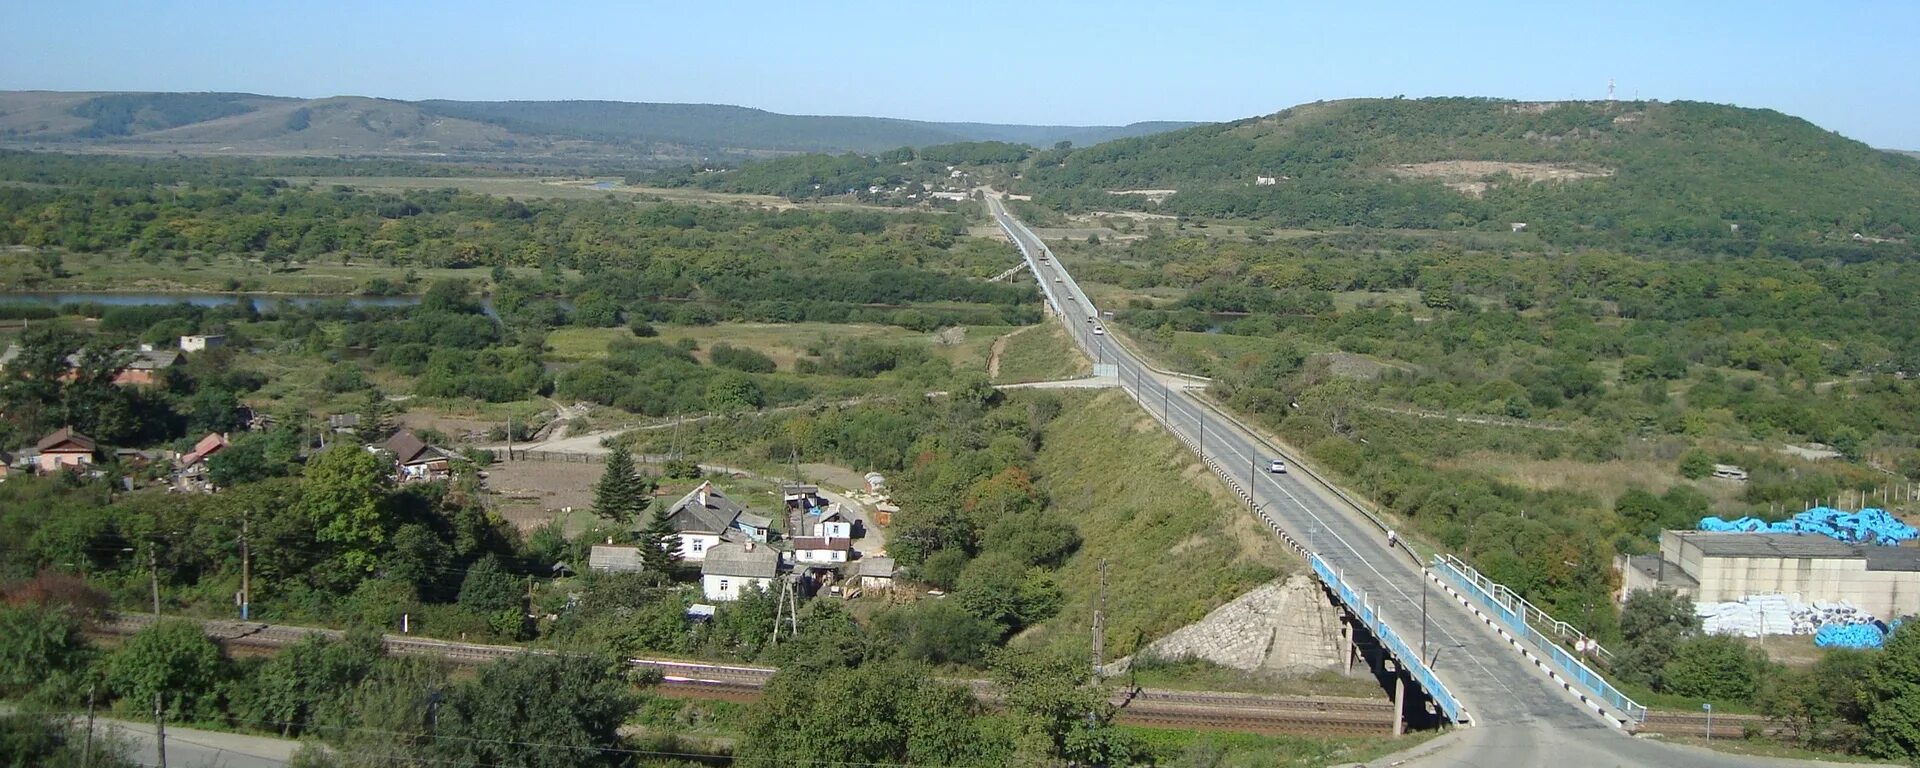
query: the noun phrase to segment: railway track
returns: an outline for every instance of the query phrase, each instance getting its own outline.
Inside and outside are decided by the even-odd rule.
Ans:
[[[1708,718],[1704,713],[1688,712],[1652,711],[1639,729],[1639,733],[1653,733],[1666,735],[1703,737],[1707,735]],[[1763,716],[1747,714],[1726,714],[1716,713],[1711,718],[1713,738],[1743,738],[1750,729],[1767,736],[1788,735],[1788,730],[1783,726]]]
[[[1115,692],[1118,722],[1133,725],[1274,734],[1352,735],[1389,733],[1393,724],[1392,704],[1362,699],[1140,689]],[[657,687],[670,696],[753,702],[777,670],[765,667],[703,663],[664,659],[629,658],[628,664],[657,671],[662,678]],[[202,620],[206,635],[231,649],[268,653],[314,635],[338,639],[346,634],[339,630],[220,620]],[[551,650],[388,635],[382,639],[389,654],[440,658],[458,664],[482,664],[525,653],[559,653]],[[140,614],[116,614],[90,625],[88,633],[112,639],[132,634],[154,623],[154,617]],[[993,704],[1000,698],[989,681],[973,679],[952,681],[969,687],[980,700]]]

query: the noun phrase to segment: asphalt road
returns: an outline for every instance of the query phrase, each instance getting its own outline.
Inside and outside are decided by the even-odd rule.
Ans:
[[[1553,765],[1559,768],[1594,766],[1750,766],[1762,763],[1754,759],[1688,750],[1633,737],[1608,724],[1515,651],[1492,630],[1427,580],[1405,553],[1387,546],[1386,535],[1361,512],[1300,473],[1276,474],[1265,471],[1279,452],[1208,408],[1181,387],[1177,377],[1154,371],[1108,334],[1095,332],[1104,325],[1095,307],[1057,258],[1040,259],[1046,245],[990,195],[986,203],[998,222],[1020,243],[1042,288],[1075,339],[1096,363],[1116,365],[1120,385],[1178,434],[1192,441],[1249,487],[1256,502],[1289,533],[1316,553],[1371,604],[1401,637],[1417,647],[1425,636],[1424,657],[1474,721],[1448,749],[1410,764],[1461,766]]]

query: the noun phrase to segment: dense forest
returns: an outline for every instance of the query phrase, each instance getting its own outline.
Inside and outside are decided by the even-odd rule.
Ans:
[[[1777,112],[1692,102],[1575,102],[1536,104],[1484,99],[1345,100],[1308,104],[1267,116],[1100,144],[1038,159],[1015,190],[1035,193],[1039,201],[1071,210],[1139,208],[1180,215],[1249,218],[1289,227],[1389,227],[1431,229],[1508,229],[1511,222],[1525,222],[1529,233],[1566,245],[1620,240],[1686,244],[1708,250],[1815,243],[1859,234],[1888,241],[1896,252],[1912,253],[1905,234],[1920,228],[1920,160],[1870,148]],[[1108,194],[1129,189],[1178,189],[1157,206],[1141,197]],[[1435,166],[1455,161],[1481,161],[1497,165]]]

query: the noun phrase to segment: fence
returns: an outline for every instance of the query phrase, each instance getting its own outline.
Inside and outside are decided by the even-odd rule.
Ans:
[[[604,454],[594,454],[513,449],[509,458],[507,449],[489,449],[496,461],[523,461],[579,463],[603,463],[605,458]]]
[[[1573,635],[1585,640],[1585,635],[1534,606],[1504,586],[1492,581],[1452,555],[1435,555],[1433,559],[1434,570],[1495,616],[1513,632],[1522,637],[1549,658],[1559,671],[1635,722],[1645,721],[1647,709],[1627,697],[1543,631],[1535,626],[1536,622],[1549,627],[1561,640]],[[1606,651],[1589,640],[1586,644],[1601,655]]]
[[[1321,580],[1334,589],[1337,595],[1380,641],[1406,668],[1450,720],[1456,723],[1464,722],[1469,719],[1449,690],[1439,680],[1427,663],[1384,622],[1362,596],[1356,594],[1318,555],[1309,555],[1310,564]]]

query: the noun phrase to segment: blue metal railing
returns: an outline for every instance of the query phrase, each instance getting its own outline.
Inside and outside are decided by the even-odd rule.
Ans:
[[[1323,582],[1333,588],[1336,594],[1382,643],[1405,667],[1451,721],[1456,723],[1465,722],[1469,719],[1457,701],[1424,660],[1380,618],[1374,608],[1353,591],[1318,555],[1309,555],[1310,565]]]
[[[1646,707],[1630,699],[1566,649],[1527,621],[1530,612],[1544,613],[1503,586],[1491,581],[1470,566],[1451,556],[1435,554],[1433,562],[1435,572],[1454,585],[1518,636],[1547,656],[1560,672],[1634,722],[1643,722],[1647,714]]]

